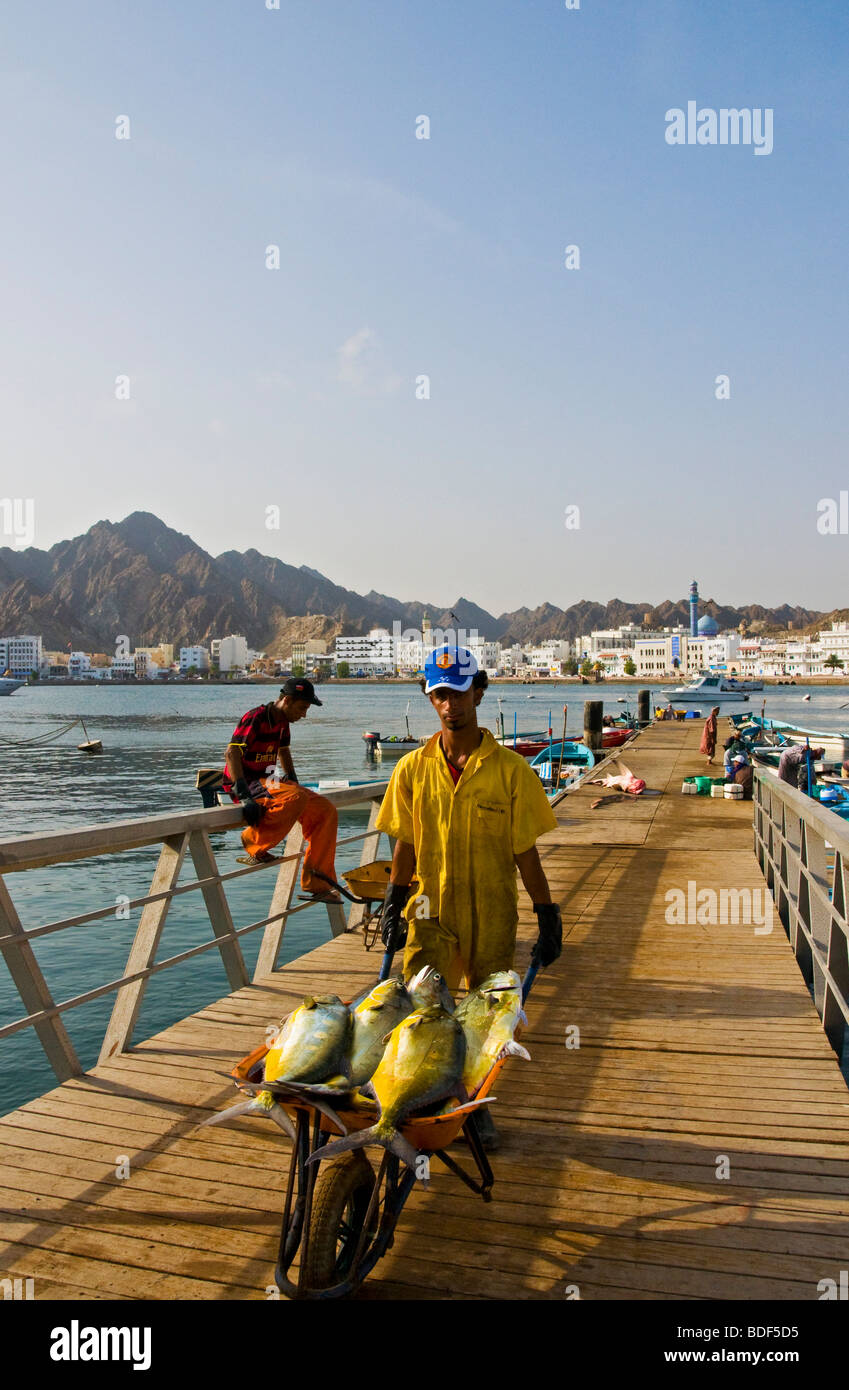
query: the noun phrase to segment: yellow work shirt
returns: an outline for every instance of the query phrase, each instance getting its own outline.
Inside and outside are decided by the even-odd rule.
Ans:
[[[411,928],[437,918],[440,929],[455,939],[464,962],[512,951],[518,919],[518,898],[514,857],[528,851],[542,834],[556,828],[557,822],[538,777],[521,756],[497,743],[490,731],[485,729],[480,747],[470,755],[455,786],[440,745],[439,732],[421,748],[404,756],[395,768],[376,822],[377,829],[414,846],[420,897],[411,900],[405,911]]]

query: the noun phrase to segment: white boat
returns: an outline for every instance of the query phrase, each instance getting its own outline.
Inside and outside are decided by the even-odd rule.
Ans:
[[[745,693],[753,693],[762,692],[764,688],[764,681],[740,680],[732,677],[728,677],[725,682],[729,689],[741,691]]]
[[[399,758],[405,754],[420,747],[424,740],[415,738],[397,737],[399,738],[379,739],[374,746],[376,756],[384,758]]]
[[[0,677],[0,696],[8,696],[27,684],[25,680],[18,680],[10,677]]]
[[[710,704],[719,704],[748,701],[751,693],[737,682],[715,674],[702,674],[687,685],[661,690],[662,696],[671,704],[691,704],[695,701]]]

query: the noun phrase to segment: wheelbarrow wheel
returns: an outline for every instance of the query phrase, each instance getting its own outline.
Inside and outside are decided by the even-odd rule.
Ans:
[[[316,1290],[329,1288],[348,1279],[367,1214],[374,1185],[374,1171],[363,1153],[356,1150],[324,1165],[314,1191],[304,1278],[305,1287]],[[371,1227],[363,1248],[364,1254],[377,1233],[379,1214],[376,1210],[372,1217]]]

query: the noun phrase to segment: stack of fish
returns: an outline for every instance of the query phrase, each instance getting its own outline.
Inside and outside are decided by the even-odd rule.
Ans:
[[[280,1100],[302,1098],[328,1116],[346,1137],[322,1148],[316,1160],[374,1143],[386,1148],[414,1167],[417,1153],[399,1131],[413,1113],[453,1098],[467,1104],[500,1056],[507,1055],[530,1056],[512,1037],[519,1023],[526,1022],[521,1006],[521,983],[515,971],[492,974],[454,1010],[454,1001],[438,971],[427,966],[406,985],[398,978],[381,982],[348,1007],[335,995],[310,996],[285,1021],[265,1057],[263,1085],[239,1084],[254,1097],[204,1121],[207,1126],[241,1114],[262,1114],[272,1119],[293,1139],[296,1131]],[[378,1102],[378,1123],[351,1136],[330,1103],[349,1107]]]

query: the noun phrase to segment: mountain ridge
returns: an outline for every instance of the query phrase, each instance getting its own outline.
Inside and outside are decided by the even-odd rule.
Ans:
[[[658,605],[613,599],[604,604],[583,598],[563,609],[549,602],[495,615],[463,596],[449,609],[416,601],[405,602],[372,589],[364,596],[337,584],[310,566],[291,564],[252,548],[213,556],[184,533],[176,531],[152,513],[137,510],[119,522],[97,521],[82,535],[55,543],[49,550],[0,548],[0,633],[40,632],[48,649],[64,648],[69,640],[75,648],[110,651],[122,633],[138,646],[172,640],[176,647],[203,643],[232,631],[244,633],[251,645],[273,656],[288,656],[292,640],[306,636],[364,633],[372,626],[419,630],[426,613],[434,628],[476,630],[482,639],[533,644],[547,637],[573,640],[582,633],[650,619],[652,627],[667,626],[689,621],[688,600],[665,600]],[[700,615],[711,614],[722,628],[741,624],[806,628],[829,615],[786,604],[770,609],[758,604],[736,608],[700,600]]]

